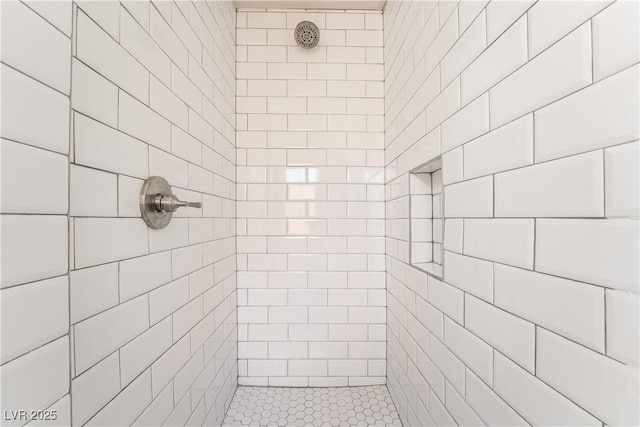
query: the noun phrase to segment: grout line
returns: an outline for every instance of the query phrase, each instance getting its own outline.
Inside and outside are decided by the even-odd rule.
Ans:
[[[3,60],[1,60],[0,63],[13,71],[29,79],[30,81],[34,81],[54,91],[59,94],[63,95],[65,97],[70,99],[70,92],[68,95],[61,90],[54,87],[50,84],[37,79],[36,77],[28,74],[26,72],[14,67],[13,65],[7,63]],[[71,70],[70,73],[71,75]]]
[[[608,293],[605,289],[603,292],[603,312],[604,316],[603,333],[604,344],[603,351],[604,355],[608,356],[610,359],[609,352],[608,344],[607,321],[607,302],[609,291]]]
[[[534,324],[534,343],[533,347],[534,355],[533,353],[534,358],[533,362],[533,376],[536,376],[537,371],[538,367],[538,357],[537,359],[539,347],[538,346],[538,326]]]
[[[73,59],[77,50],[77,6],[72,3],[71,8],[71,25],[70,46],[71,50],[69,60],[69,93],[68,97],[69,103],[69,142],[67,158],[67,195],[68,199],[66,216],[67,218],[67,278],[67,287],[68,327],[67,332],[69,339],[69,378],[68,382],[69,406],[69,415],[71,420],[73,420],[74,407],[73,402],[73,383],[72,379],[76,374],[75,339],[76,341],[75,328],[72,324],[71,314],[72,310],[71,285],[71,266],[75,267],[75,220],[70,216],[71,208],[71,165],[75,158],[75,116],[72,110],[73,80]],[[73,247],[73,251],[69,248]]]

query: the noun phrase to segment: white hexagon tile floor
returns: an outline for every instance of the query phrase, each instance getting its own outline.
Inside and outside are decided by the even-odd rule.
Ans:
[[[270,427],[301,426],[387,426],[402,427],[398,414],[386,386],[334,387],[336,388],[296,388],[238,386],[222,426],[266,426]]]

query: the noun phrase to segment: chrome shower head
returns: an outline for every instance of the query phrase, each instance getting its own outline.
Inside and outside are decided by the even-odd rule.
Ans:
[[[294,36],[297,44],[302,47],[306,49],[310,49],[314,47],[318,44],[320,36],[318,28],[315,24],[309,21],[301,21],[296,27],[294,32]]]

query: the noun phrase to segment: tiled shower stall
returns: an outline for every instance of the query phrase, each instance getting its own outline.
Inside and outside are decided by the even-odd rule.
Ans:
[[[640,9],[638,1],[445,1],[393,0],[383,1],[11,0],[1,1],[1,309],[0,424],[77,426],[364,425],[445,426],[627,426],[640,424],[640,239]],[[166,228],[153,230],[140,218],[140,189],[149,176],[163,176],[180,199],[203,204],[200,208],[180,208]],[[317,25],[321,40],[308,50],[296,45],[294,30],[302,20]]]

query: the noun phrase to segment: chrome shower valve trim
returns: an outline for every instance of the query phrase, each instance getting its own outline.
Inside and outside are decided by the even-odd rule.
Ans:
[[[147,225],[153,229],[160,229],[164,228],[170,223],[173,213],[181,207],[185,207],[202,208],[202,202],[188,202],[179,200],[172,192],[170,185],[164,178],[157,176],[151,176],[144,182],[140,192],[139,204],[142,218]]]

